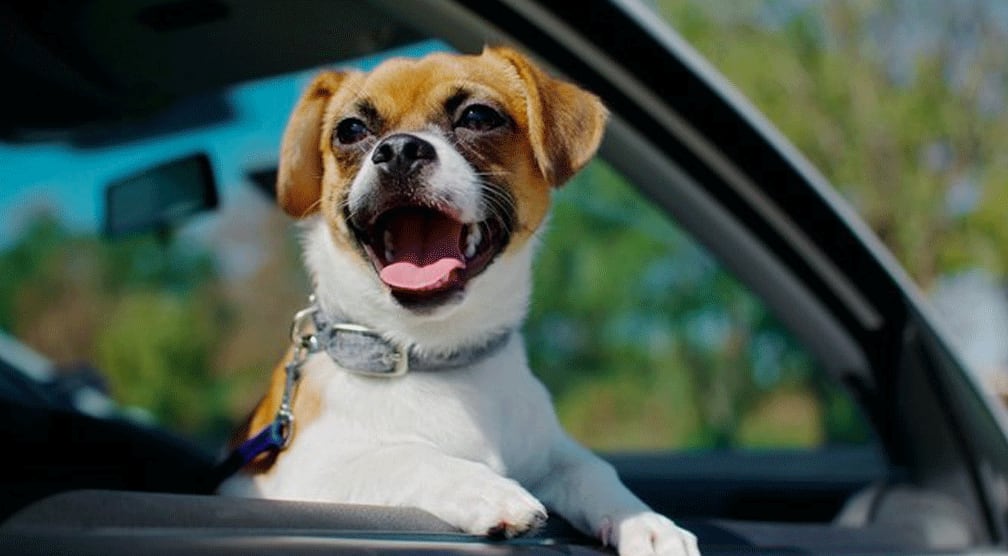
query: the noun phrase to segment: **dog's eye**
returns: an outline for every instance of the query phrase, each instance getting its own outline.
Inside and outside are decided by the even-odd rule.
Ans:
[[[503,116],[491,107],[479,104],[469,106],[465,109],[457,121],[454,127],[460,127],[476,131],[487,131],[503,125],[505,121]]]
[[[355,118],[348,118],[339,122],[335,130],[335,138],[342,144],[350,144],[355,143],[363,139],[369,134],[369,130],[362,120]]]

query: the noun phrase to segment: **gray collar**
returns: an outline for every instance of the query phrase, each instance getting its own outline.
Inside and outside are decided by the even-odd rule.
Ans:
[[[415,346],[401,346],[383,337],[380,332],[327,315],[315,304],[312,316],[316,331],[317,348],[324,351],[339,365],[352,373],[377,377],[397,377],[412,371],[439,371],[466,367],[494,354],[506,345],[512,333],[512,329],[506,329],[497,333],[480,344],[465,347],[446,354],[436,354],[420,353]]]

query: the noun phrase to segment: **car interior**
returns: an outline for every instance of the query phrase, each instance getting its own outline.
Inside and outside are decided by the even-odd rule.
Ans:
[[[966,377],[948,370],[958,366],[894,265],[881,251],[866,234],[840,206],[825,181],[721,77],[676,36],[653,21],[636,2],[593,3],[578,13],[527,1],[299,1],[278,5],[262,0],[92,0],[68,6],[53,2],[15,2],[0,6],[5,39],[0,64],[8,78],[0,120],[0,139],[15,145],[56,139],[80,146],[110,145],[203,125],[221,118],[215,92],[236,83],[368,56],[433,38],[459,51],[476,52],[486,43],[517,44],[555,71],[594,89],[611,108],[611,121],[599,156],[708,250],[757,296],[857,403],[872,431],[871,441],[861,446],[805,451],[607,453],[629,488],[654,508],[696,533],[704,553],[873,553],[948,552],[1005,547],[1008,453],[997,417]],[[217,457],[173,433],[85,414],[0,360],[0,436],[9,451],[0,478],[0,552],[127,554],[141,541],[155,553],[293,553],[342,550],[461,551],[483,546],[545,552],[557,544],[598,546],[557,518],[536,534],[503,542],[462,535],[420,510],[268,500],[236,500],[213,495]],[[203,211],[216,209],[212,185],[179,194],[197,196]],[[199,101],[206,106],[197,120],[173,117],[182,104]],[[642,59],[668,61],[668,71],[633,66]],[[196,156],[188,172],[197,175],[210,160]],[[114,231],[135,225],[127,219],[105,223]],[[269,188],[270,168],[261,177]]]

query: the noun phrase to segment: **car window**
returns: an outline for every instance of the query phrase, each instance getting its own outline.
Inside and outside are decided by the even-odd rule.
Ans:
[[[298,227],[274,206],[270,194],[280,136],[288,112],[311,71],[238,85],[218,94],[232,109],[232,120],[220,126],[98,149],[55,144],[8,146],[1,153],[8,175],[22,180],[0,198],[6,228],[0,248],[0,328],[57,363],[59,376],[81,377],[108,394],[127,415],[168,427],[216,449],[264,393],[268,375],[287,348],[289,320],[311,291],[299,254]],[[538,256],[533,304],[525,329],[531,364],[554,398],[561,421],[578,440],[595,449],[620,452],[731,448],[815,449],[826,445],[871,443],[871,434],[851,400],[753,294],[601,159],[555,193],[555,209]],[[194,151],[209,153],[220,191],[220,208],[188,219],[168,232],[110,238],[99,232],[104,186],[143,167]],[[436,42],[405,49],[408,56],[445,47]],[[366,67],[383,56],[357,63]]]
[[[542,378],[554,396],[560,418],[571,433],[586,445],[605,451],[642,451],[726,448],[764,449],[771,448],[809,449],[836,444],[860,444],[870,442],[866,425],[849,396],[826,374],[806,349],[770,314],[766,306],[696,242],[603,161],[596,161],[555,195],[554,213],[537,261],[534,300],[526,331],[533,370]]]

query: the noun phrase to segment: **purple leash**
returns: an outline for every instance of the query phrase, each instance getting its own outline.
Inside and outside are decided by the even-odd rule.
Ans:
[[[285,441],[283,434],[276,421],[263,428],[260,432],[237,447],[232,453],[237,457],[240,464],[239,468],[249,463],[262,453],[273,450],[278,450],[284,447]]]
[[[284,445],[284,440],[282,434],[277,432],[276,421],[266,426],[257,434],[236,447],[224,460],[217,464],[213,472],[215,487],[252,461],[261,454],[271,451],[280,451]]]

